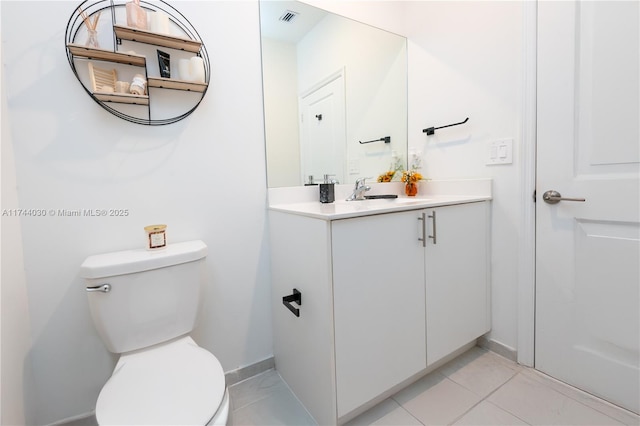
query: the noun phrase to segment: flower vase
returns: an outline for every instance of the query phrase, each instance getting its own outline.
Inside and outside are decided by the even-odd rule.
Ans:
[[[92,48],[100,48],[98,41],[98,35],[96,30],[92,29],[88,29],[88,35],[87,40],[85,44],[85,46]]]
[[[418,184],[414,182],[408,182],[405,186],[405,192],[407,196],[416,196],[418,192]]]

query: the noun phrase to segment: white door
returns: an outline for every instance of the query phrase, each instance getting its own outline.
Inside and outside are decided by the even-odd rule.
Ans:
[[[313,176],[316,181],[322,178],[324,174],[329,174],[340,183],[344,182],[344,170],[346,145],[345,114],[344,78],[341,72],[320,84],[300,98],[301,112],[301,167],[303,182],[309,183],[309,176]]]
[[[639,28],[640,2],[597,1],[593,2],[538,2],[538,133],[536,227],[536,318],[535,367],[545,373],[635,412],[640,412],[640,224],[640,198],[639,171],[640,156],[639,107]],[[564,200],[553,204],[543,201],[543,193],[555,189],[562,197],[585,198],[585,202]]]

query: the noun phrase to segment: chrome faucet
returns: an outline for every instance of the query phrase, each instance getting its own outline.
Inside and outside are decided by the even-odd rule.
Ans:
[[[352,193],[345,201],[363,200],[365,191],[370,191],[371,187],[366,185],[365,180],[368,178],[358,178],[355,183],[355,187]]]

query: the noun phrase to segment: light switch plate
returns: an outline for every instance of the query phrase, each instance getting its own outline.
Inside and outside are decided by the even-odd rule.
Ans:
[[[486,165],[513,164],[513,139],[504,139],[487,143],[487,158]]]

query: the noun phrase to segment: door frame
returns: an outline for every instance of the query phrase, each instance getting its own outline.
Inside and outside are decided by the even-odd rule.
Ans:
[[[517,362],[530,367],[534,367],[535,339],[536,257],[535,253],[536,245],[535,235],[536,223],[534,194],[536,189],[537,111],[537,1],[523,2],[523,100],[521,106],[522,125],[520,133],[522,144],[522,155],[520,180],[521,188],[521,204],[522,208],[520,224],[521,236],[518,250],[519,260],[517,297],[518,301],[517,320]]]

